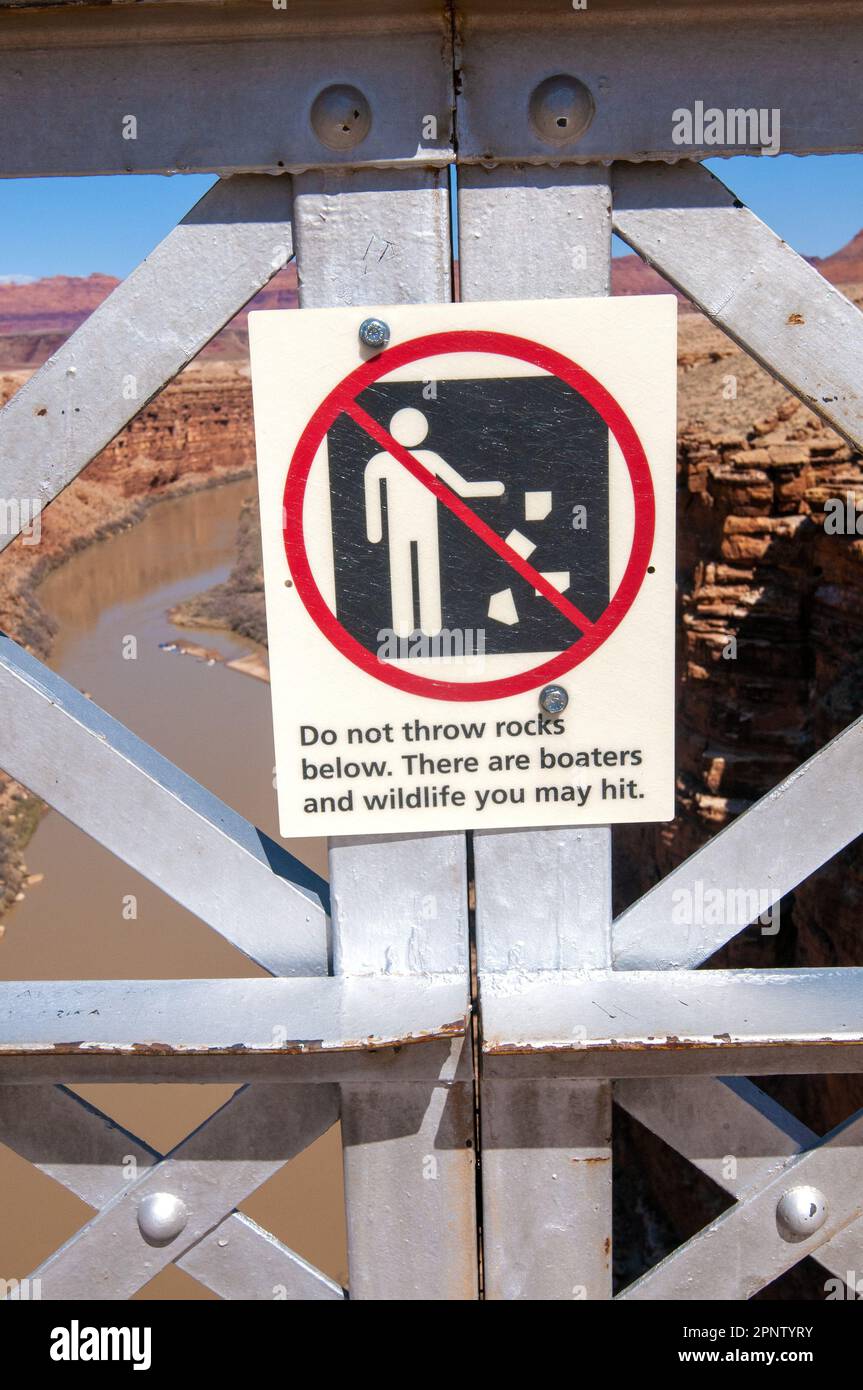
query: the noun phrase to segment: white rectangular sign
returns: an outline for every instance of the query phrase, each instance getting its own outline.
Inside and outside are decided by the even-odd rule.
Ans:
[[[249,318],[280,822],[284,837],[667,820],[674,815],[674,535],[676,420],[676,302],[672,296],[259,312]],[[387,346],[365,346],[359,330],[371,316]]]

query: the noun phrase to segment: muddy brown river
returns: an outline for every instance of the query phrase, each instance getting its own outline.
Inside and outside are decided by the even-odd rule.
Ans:
[[[166,615],[175,604],[225,578],[232,563],[239,510],[255,483],[243,481],[155,505],[140,524],[74,556],[44,582],[38,598],[59,623],[50,664],[55,670],[274,838],[278,838],[268,685],[223,666],[160,650],[160,642],[197,641],[230,659],[255,650],[255,644],[227,633],[175,628]],[[42,820],[25,853],[30,874],[43,876],[5,918],[6,933],[0,941],[0,979],[228,977],[263,973],[213,931],[51,810]],[[258,1190],[240,1209],[330,1276],[347,1283],[340,1141],[335,1128]],[[24,1277],[89,1218],[92,1211],[83,1203],[0,1144],[0,1278]],[[76,1087],[79,1093],[163,1153],[223,1104],[235,1087],[129,1085]],[[139,1298],[196,1298],[213,1296],[181,1271],[169,1267],[138,1293]],[[327,867],[322,841],[289,842],[287,847],[320,873]],[[129,919],[131,894],[137,916]]]

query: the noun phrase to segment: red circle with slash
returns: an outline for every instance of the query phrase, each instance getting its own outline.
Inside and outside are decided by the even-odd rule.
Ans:
[[[519,336],[483,330],[458,330],[425,335],[390,348],[353,370],[322,401],[300,437],[289,467],[284,492],[284,541],[288,564],[297,592],[314,622],[331,643],[356,666],[389,685],[412,694],[448,701],[473,701],[506,697],[529,691],[568,672],[596,651],[618,626],[636,599],[648,568],[655,532],[655,505],[653,485],[645,452],[633,425],[613,396],[588,372],[557,351]],[[561,379],[596,409],[618,444],[628,469],[635,505],[635,522],[631,549],[623,576],[607,607],[594,623],[583,614],[474,513],[454,492],[427,470],[358,404],[358,398],[368,386],[400,367],[425,359],[458,352],[485,353],[525,362]],[[348,632],[327,605],[315,580],[308,558],[303,526],[304,501],[311,466],[330,427],[345,412],[519,574],[569,618],[580,634],[572,645],[537,667],[501,678],[471,682],[444,681],[414,674],[381,659]]]

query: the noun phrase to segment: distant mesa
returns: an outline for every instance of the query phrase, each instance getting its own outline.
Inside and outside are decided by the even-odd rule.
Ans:
[[[116,277],[95,273],[85,277],[55,276],[22,283],[0,280],[0,369],[40,365],[59,347],[102,302],[120,282]],[[278,273],[202,352],[201,357],[239,361],[247,356],[247,316],[251,309],[288,309],[297,307],[297,277],[295,264],[291,263]]]
[[[0,369],[38,366],[91,314],[120,282],[114,277],[95,273],[85,277],[57,276],[27,281],[0,278]],[[292,262],[279,272],[203,350],[202,358],[237,361],[247,358],[247,318],[249,310],[296,308],[298,303],[296,265]],[[667,293],[675,294],[684,312],[693,309],[687,299],[634,253],[612,259],[612,295],[620,296]],[[863,229],[844,246],[826,258],[807,257],[811,264],[832,283],[843,286],[863,283]],[[501,297],[507,292],[502,284]]]
[[[863,282],[863,230],[861,230],[844,246],[826,258],[811,257],[810,261],[828,280],[837,285],[855,284]]]
[[[614,258],[612,262],[612,294],[624,296],[670,292],[675,294],[685,311],[692,311],[692,306],[685,296],[675,289],[655,270],[648,266],[636,253]],[[846,286],[863,282],[863,229],[844,246],[827,257],[805,257],[827,279],[835,285]]]

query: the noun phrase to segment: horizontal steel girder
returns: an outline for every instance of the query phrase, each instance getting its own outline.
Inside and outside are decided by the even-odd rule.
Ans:
[[[73,13],[0,14],[0,100],[5,115],[0,176],[181,172],[270,173],[324,166],[441,164],[451,160],[452,65],[449,22],[442,3],[407,3],[400,12],[320,4],[300,6],[290,0],[283,9],[272,5],[208,7],[197,4],[78,8]],[[354,92],[318,116],[313,106],[322,91],[340,83]],[[352,125],[362,138],[352,144]]]
[[[763,1074],[863,1070],[863,968],[807,970],[523,972],[515,978],[489,973],[482,984],[485,1074],[523,1079],[531,1075],[600,1077]],[[231,1058],[279,1059],[286,1079],[297,1080],[302,1069],[323,1055],[386,1052],[409,1043],[443,1043],[465,1035],[468,1015],[467,985],[460,975],[279,980],[102,981],[0,983],[0,1080],[49,1079],[49,1069],[16,1065],[51,1060],[59,1070],[79,1059],[225,1062],[228,1075]],[[417,1077],[441,1070],[436,1049],[425,1067],[420,1061]],[[321,1080],[338,1073],[316,1070],[305,1079]],[[293,1057],[296,1065],[286,1074],[283,1064]]]
[[[485,975],[482,992],[484,1070],[496,1076],[669,1076],[696,1073],[712,1075],[863,1071],[863,968],[826,969],[758,970],[543,972]]]
[[[456,118],[459,162],[522,161],[526,162],[696,159],[761,152],[774,131],[781,152],[801,154],[838,152],[863,149],[863,104],[859,99],[859,77],[863,51],[863,14],[838,0],[820,0],[816,13],[804,0],[783,0],[767,5],[745,0],[726,0],[722,3],[607,0],[578,10],[560,0],[456,0],[458,27],[456,63],[461,79]],[[595,111],[585,130],[570,139],[544,140],[529,118],[530,101],[539,83],[557,73],[576,77],[589,91]],[[758,132],[734,115],[752,111]],[[676,113],[691,113],[691,131]],[[722,112],[720,120],[710,119],[710,111]]]
[[[820,0],[816,21],[804,0],[755,6],[748,0],[647,5],[615,0],[577,10],[559,0],[457,0],[452,9],[436,0],[391,0],[358,8],[348,0],[291,0],[285,5],[141,4],[28,8],[0,4],[0,93],[5,119],[0,175],[19,176],[190,171],[274,173],[323,166],[442,164],[455,159],[454,110],[460,163],[608,162],[615,159],[676,161],[772,150],[800,154],[863,149],[863,107],[858,98],[863,45],[863,18],[841,0]],[[558,73],[584,84],[586,122],[547,131],[531,100],[538,85]],[[320,92],[338,82],[358,92],[360,104],[347,106],[348,130],[337,118],[322,126],[313,109]],[[351,144],[354,109],[363,133]],[[692,114],[689,131],[678,114]]]
[[[338,977],[299,979],[207,979],[185,980],[31,981],[0,982],[0,1071],[6,1058],[47,1053],[54,1055],[209,1055],[235,1052],[285,1055],[343,1051],[363,1051],[464,1036],[467,1027],[468,989],[465,976]]]

